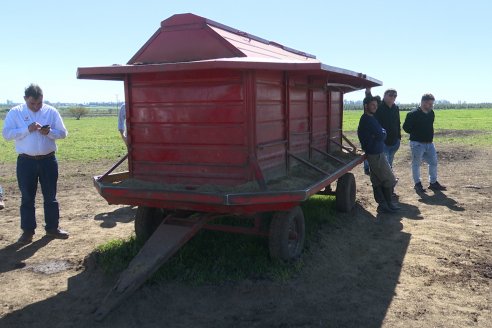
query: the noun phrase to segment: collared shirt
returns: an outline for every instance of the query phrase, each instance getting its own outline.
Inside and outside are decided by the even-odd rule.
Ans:
[[[44,104],[39,111],[34,112],[29,109],[26,104],[21,104],[11,109],[7,114],[4,123],[4,127],[2,132],[3,136],[6,140],[15,140],[15,144],[16,152],[20,154],[25,154],[33,156],[45,155],[57,150],[55,140],[65,138],[68,134],[61,117],[59,113],[54,107]],[[36,122],[42,125],[50,125],[50,132],[46,135],[42,135],[39,130],[30,133],[28,127],[32,122]]]

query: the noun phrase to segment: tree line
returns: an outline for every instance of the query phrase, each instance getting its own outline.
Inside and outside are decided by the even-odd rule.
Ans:
[[[434,109],[475,109],[492,108],[492,102],[484,103],[467,103],[465,100],[464,102],[452,103],[446,100],[437,100],[434,104]],[[355,101],[350,101],[344,100],[344,110],[363,110],[363,105],[361,100]],[[409,111],[419,106],[421,104],[415,103],[405,104],[401,103],[397,103],[401,111]]]
[[[118,108],[115,103],[108,103],[110,105],[108,106],[93,107],[94,104],[90,106],[84,105],[61,106],[57,108],[62,116],[74,117],[78,120],[85,116],[114,116],[118,114]],[[454,103],[444,100],[437,100],[434,105],[434,109],[475,109],[492,108],[492,103],[472,103],[462,102]],[[350,101],[344,100],[344,110],[362,110],[363,108],[362,101]],[[409,104],[397,104],[401,111],[409,111],[417,107],[420,104],[414,103]],[[0,104],[0,119],[4,119],[8,111],[13,106],[8,106],[5,104]]]

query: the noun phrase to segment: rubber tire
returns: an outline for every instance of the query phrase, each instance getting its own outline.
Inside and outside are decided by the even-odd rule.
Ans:
[[[270,255],[272,258],[284,260],[294,260],[300,257],[304,245],[305,237],[305,222],[303,213],[301,208],[298,205],[287,212],[276,212],[273,217],[270,225],[269,238],[269,247]],[[295,237],[290,233],[294,231],[296,232]]]
[[[345,213],[350,212],[355,205],[356,193],[356,184],[354,175],[351,173],[346,173],[340,177],[337,182],[336,195],[336,209],[341,212]]]
[[[148,207],[144,206],[139,206],[136,213],[135,222],[134,220],[135,233],[137,240],[144,242],[148,240],[153,233],[162,222],[166,215],[166,211],[164,209]]]

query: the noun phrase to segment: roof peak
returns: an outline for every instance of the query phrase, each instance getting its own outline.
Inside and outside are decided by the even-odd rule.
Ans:
[[[314,55],[290,48],[276,42],[267,40],[251,34],[191,13],[176,14],[162,21],[159,28],[154,34],[130,60],[127,64],[144,63],[148,64],[156,63],[182,62],[222,58],[247,57],[260,57],[282,59],[292,59],[308,61],[317,59]]]

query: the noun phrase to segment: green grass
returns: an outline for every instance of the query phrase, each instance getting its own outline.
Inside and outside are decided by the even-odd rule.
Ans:
[[[201,231],[161,268],[153,277],[154,281],[170,280],[181,281],[192,284],[211,283],[245,279],[266,279],[283,280],[293,276],[302,269],[304,256],[295,264],[272,261],[268,254],[268,240],[264,238],[208,231]],[[62,160],[76,161],[86,163],[101,159],[116,159],[127,152],[116,128],[117,117],[85,117],[81,119],[63,118],[70,135],[66,139],[57,141],[59,147],[58,158]],[[492,109],[483,109],[479,110],[436,110],[436,142],[447,142],[459,145],[491,145],[492,121]],[[331,225],[336,219],[333,197],[314,196],[302,205],[303,211],[306,218],[306,240],[305,255],[312,247],[316,247],[320,228],[324,225]],[[99,265],[109,274],[116,274],[122,271],[142,246],[132,237],[125,240],[112,240],[98,247],[96,251]],[[357,127],[362,111],[344,111],[344,131],[353,136]],[[1,153],[0,163],[15,162],[16,157],[13,142],[7,142],[1,137],[0,142]],[[455,133],[446,134],[445,131],[459,131],[469,130],[478,132],[461,135]],[[402,123],[407,112],[402,112]],[[0,129],[4,122],[0,119]]]
[[[64,122],[69,134],[66,139],[57,140],[58,149],[57,156],[58,160],[80,161],[86,163],[100,159],[116,159],[127,153],[117,128],[117,117],[84,117],[79,120],[72,118],[63,118]],[[3,137],[0,140],[0,148],[2,152],[0,159],[0,163],[10,163],[15,162],[17,156],[13,141],[6,141]],[[0,129],[3,129],[4,120],[0,120]]]
[[[109,117],[84,117],[79,120],[69,117],[63,118],[69,133],[68,138],[56,141],[59,149],[57,156],[59,160],[81,161],[86,163],[100,159],[117,159],[127,152],[117,130],[117,116]],[[436,110],[436,120],[435,124],[436,134],[436,142],[441,142],[468,145],[492,145],[492,109],[477,109],[469,110],[461,109],[459,110]],[[8,142],[0,137],[0,146],[1,152],[0,163],[14,163],[16,158],[13,140]],[[357,127],[362,111],[345,111],[343,126],[346,133],[355,132]],[[447,133],[447,131],[471,130],[476,132],[468,135]],[[401,120],[404,121],[407,112],[401,112]],[[0,129],[3,129],[3,120],[0,120]],[[404,133],[404,140],[407,140],[406,133]]]
[[[458,144],[474,146],[492,145],[492,109],[451,109],[449,110],[435,110],[436,117],[434,126],[435,128],[435,143],[441,143]],[[343,127],[344,131],[351,135],[356,131],[362,111],[345,111],[343,115]],[[401,121],[402,125],[408,112],[400,112]],[[402,130],[403,140],[408,140],[408,135]],[[465,133],[462,131],[474,131],[471,133]]]
[[[236,281],[246,279],[269,279],[280,281],[288,279],[300,271],[304,264],[302,259],[293,263],[288,263],[280,261],[272,261],[269,256],[268,243],[267,238],[203,230],[187,243],[153,276],[152,281],[178,281],[193,285],[199,285],[205,283],[222,283],[228,281]],[[322,225],[335,222],[334,197],[330,196],[314,196],[302,205],[303,211],[306,218],[306,241],[304,253],[309,253],[318,240],[320,229]],[[125,240],[114,240],[98,247],[96,252],[99,265],[106,273],[111,275],[116,274],[125,269],[130,261],[137,253],[141,246],[135,238],[135,236]]]

